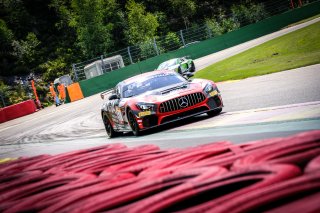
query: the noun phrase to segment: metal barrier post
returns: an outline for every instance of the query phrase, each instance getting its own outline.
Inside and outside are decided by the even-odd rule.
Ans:
[[[185,47],[185,43],[183,35],[182,30],[180,30],[180,36],[184,47]]]
[[[156,42],[155,38],[153,38],[153,43],[155,50],[157,54],[158,56],[159,54],[159,53]]]
[[[207,24],[205,25],[208,33],[209,38],[213,37],[212,36],[212,32],[208,25]]]
[[[5,100],[4,102],[3,94],[1,92],[0,95],[3,105],[3,107],[6,107]]]
[[[128,56],[129,54],[130,63],[133,64],[133,63],[130,51],[130,46],[127,47]]]
[[[101,62],[102,73],[105,73],[105,65],[103,59],[103,55],[100,56]]]
[[[72,64],[72,69],[74,72],[75,76],[75,80],[78,81],[79,80],[78,77],[76,70],[75,64]]]

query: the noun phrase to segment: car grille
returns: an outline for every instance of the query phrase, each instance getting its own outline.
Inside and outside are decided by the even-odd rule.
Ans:
[[[190,94],[173,99],[167,101],[160,104],[159,110],[161,114],[162,113],[169,112],[183,109],[188,107],[193,106],[205,100],[205,96],[203,93],[199,92],[197,93]]]

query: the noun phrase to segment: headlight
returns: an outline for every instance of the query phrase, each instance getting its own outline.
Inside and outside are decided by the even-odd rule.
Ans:
[[[146,103],[137,103],[136,105],[140,110],[144,111],[149,110],[153,110],[154,106],[154,104]]]
[[[211,92],[215,89],[211,83],[210,83],[208,84],[207,84],[205,88],[204,89],[204,90],[207,94]]]

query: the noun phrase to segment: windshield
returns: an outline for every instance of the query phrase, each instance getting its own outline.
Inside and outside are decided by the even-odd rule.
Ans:
[[[126,98],[139,95],[143,93],[172,85],[184,82],[186,82],[186,80],[181,76],[177,74],[173,73],[160,73],[162,74],[158,74],[151,76],[147,78],[138,79],[137,81],[123,86],[122,93],[122,97]]]
[[[159,70],[167,68],[171,66],[174,66],[176,63],[177,59],[171,59],[171,60],[161,63],[158,68]]]

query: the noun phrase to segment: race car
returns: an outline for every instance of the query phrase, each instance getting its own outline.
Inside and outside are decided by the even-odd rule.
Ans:
[[[195,71],[195,67],[194,63],[192,59],[188,59],[185,57],[180,57],[182,58],[177,58],[171,59],[162,63],[158,66],[157,70],[172,70],[178,72],[179,74],[183,74],[189,72],[193,72]]]
[[[219,90],[213,81],[201,79],[186,79],[176,72],[164,70],[162,71],[154,71],[141,74],[118,83],[115,88],[100,94],[105,101],[101,109],[101,114],[104,125],[109,138],[116,136],[120,132],[128,132],[132,131],[134,135],[138,136],[142,131],[172,122],[205,113],[211,116],[217,115],[222,111],[223,103]]]

